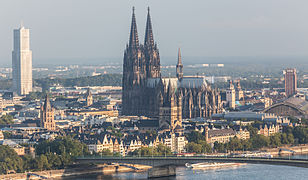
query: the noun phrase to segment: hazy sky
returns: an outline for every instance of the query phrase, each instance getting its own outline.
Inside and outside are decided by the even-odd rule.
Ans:
[[[154,37],[159,47],[161,56],[176,56],[178,46],[182,48],[183,56],[308,56],[308,0],[302,0],[0,0],[0,63],[10,63],[13,43],[13,29],[19,27],[22,20],[26,28],[31,28],[31,48],[33,52],[33,60],[35,64],[44,59],[63,58],[90,58],[113,57],[122,57],[125,45],[128,41],[131,18],[132,5],[136,7],[136,15],[140,40],[143,42],[147,10],[147,6],[150,6],[154,32]]]

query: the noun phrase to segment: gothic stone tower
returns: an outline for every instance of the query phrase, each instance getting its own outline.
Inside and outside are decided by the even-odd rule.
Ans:
[[[159,52],[157,46],[157,45],[154,41],[152,26],[151,21],[150,13],[150,9],[148,7],[148,12],[146,26],[145,38],[144,47],[144,53],[146,61],[146,68],[147,78],[158,78],[161,76],[160,67],[160,59]]]
[[[48,95],[46,95],[45,101],[43,106],[41,106],[40,116],[41,118],[41,127],[46,129],[50,131],[55,131],[56,129],[56,127],[54,119],[54,108],[52,108]]]
[[[144,45],[140,45],[139,43],[135,13],[133,7],[133,11],[129,44],[128,44],[124,53],[123,73],[122,92],[122,115],[138,115],[140,116],[149,114],[147,113],[149,106],[149,98],[147,93],[146,82],[148,78],[158,78],[161,76],[160,71],[160,61],[159,52],[157,46],[154,41],[149,8],[148,11],[148,15],[147,19],[145,37],[145,41]]]
[[[129,42],[124,53],[123,73],[122,88],[122,114],[127,115],[140,115],[141,113],[140,109],[138,108],[142,106],[142,100],[141,96],[142,92],[142,87],[144,83],[145,75],[144,77],[145,68],[144,64],[145,64],[144,54],[143,53],[142,48],[139,43],[137,28],[136,20],[134,11],[134,7],[133,10],[131,28],[130,37]]]
[[[158,115],[160,129],[169,129],[173,131],[177,128],[180,127],[181,129],[182,125],[182,96],[181,92],[177,91],[176,90],[171,83],[170,79],[168,85],[168,86],[166,91],[163,90],[166,88],[162,88],[159,92],[158,104],[159,108],[159,117]]]
[[[88,88],[86,93],[85,96],[86,102],[86,106],[91,106],[93,103],[93,98],[92,94],[90,90],[90,88]]]

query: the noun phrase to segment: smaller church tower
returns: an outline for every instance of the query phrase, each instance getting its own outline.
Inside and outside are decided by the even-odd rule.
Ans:
[[[52,108],[48,95],[47,94],[44,103],[41,107],[40,115],[41,121],[41,127],[46,129],[50,131],[55,131],[56,129],[56,127],[54,119],[54,108]]]
[[[86,93],[85,96],[86,102],[86,106],[91,106],[93,103],[93,98],[92,94],[90,90],[90,88],[88,88]]]
[[[230,80],[229,83],[229,87],[226,91],[226,100],[229,105],[229,108],[234,109],[235,109],[235,99],[236,99],[235,97],[236,95],[234,86],[232,82],[232,80]]]
[[[178,60],[176,68],[176,75],[179,80],[182,80],[183,76],[183,66],[181,56],[181,51],[179,47],[178,54]]]

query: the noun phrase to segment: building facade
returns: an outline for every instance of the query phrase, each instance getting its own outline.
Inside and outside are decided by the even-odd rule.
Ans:
[[[285,92],[287,97],[289,97],[295,94],[296,94],[297,90],[297,79],[296,70],[294,67],[293,69],[289,68],[284,71],[285,83]]]
[[[139,43],[136,20],[134,10],[133,11],[129,44],[127,44],[124,54],[123,70],[122,113],[124,115],[145,116],[158,119],[160,123],[160,128],[165,129],[173,129],[182,125],[182,118],[207,117],[222,111],[220,96],[219,92],[208,85],[203,76],[183,76],[183,68],[180,49],[178,53],[178,61],[176,71],[177,77],[170,77],[166,78],[161,76],[159,51],[157,45],[154,40],[153,31],[151,21],[150,12],[148,8],[148,12],[146,25],[145,40],[143,45]]]
[[[250,138],[250,134],[248,130],[240,128],[239,131],[236,131],[231,128],[221,129],[214,129],[216,128],[210,129],[206,126],[203,132],[203,135],[205,135],[205,138],[206,142],[212,145],[216,142],[221,143],[228,143],[231,139],[235,137],[242,140],[245,140]]]
[[[12,86],[13,91],[20,95],[25,95],[32,91],[32,52],[30,49],[30,36],[29,29],[24,29],[26,28],[22,27],[14,30],[14,49],[12,53],[12,68],[13,84],[13,88]]]

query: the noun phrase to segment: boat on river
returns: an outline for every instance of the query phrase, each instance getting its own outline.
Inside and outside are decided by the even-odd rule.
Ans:
[[[187,163],[184,165],[188,168],[197,169],[212,169],[221,168],[232,167],[236,167],[246,164],[244,163],[218,163],[215,162],[211,163],[199,163],[193,164]]]

